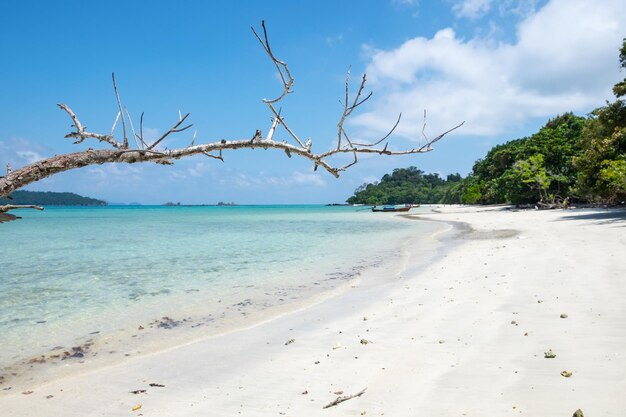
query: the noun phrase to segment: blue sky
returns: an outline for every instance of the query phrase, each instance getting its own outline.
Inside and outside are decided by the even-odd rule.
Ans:
[[[288,63],[295,78],[295,92],[283,102],[283,115],[300,137],[312,137],[314,150],[325,151],[335,139],[346,70],[350,65],[354,80],[367,71],[372,98],[347,124],[352,137],[370,141],[384,134],[402,110],[403,120],[392,143],[398,148],[412,146],[420,139],[423,110],[427,110],[427,132],[432,136],[464,120],[467,124],[436,145],[434,152],[406,157],[366,157],[338,180],[324,172],[314,173],[310,162],[271,151],[240,151],[225,153],[225,163],[204,157],[194,157],[169,167],[146,164],[93,166],[55,176],[28,187],[33,190],[70,191],[115,202],[139,202],[152,205],[174,200],[191,204],[233,201],[243,204],[343,202],[362,182],[371,182],[397,167],[416,166],[428,172],[468,174],[475,160],[482,157],[493,145],[533,133],[551,117],[570,110],[583,115],[611,98],[611,86],[625,75],[619,73],[618,50],[626,31],[626,3],[616,0],[511,0],[227,1],[90,1],[26,1],[0,3],[0,164],[18,167],[52,155],[99,147],[96,143],[75,145],[63,137],[70,129],[70,120],[55,105],[66,102],[90,130],[108,132],[118,111],[109,78],[115,70],[122,99],[135,119],[144,111],[146,132],[154,137],[166,131],[180,112],[190,112],[198,142],[251,137],[257,128],[267,132],[271,117],[260,99],[275,96],[280,87],[272,66],[249,29],[266,19],[274,52]],[[169,148],[188,145],[191,133],[167,142]],[[284,130],[274,139],[287,139]]]

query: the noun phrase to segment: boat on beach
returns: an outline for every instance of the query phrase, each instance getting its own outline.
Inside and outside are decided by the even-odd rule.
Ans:
[[[406,205],[401,207],[393,206],[385,206],[381,207],[373,206],[371,207],[372,212],[407,212],[413,207],[417,207],[420,205]]]

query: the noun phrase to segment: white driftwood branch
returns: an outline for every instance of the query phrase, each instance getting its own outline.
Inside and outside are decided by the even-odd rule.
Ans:
[[[323,409],[329,408],[337,405],[341,403],[354,398],[359,397],[364,394],[367,389],[367,387],[355,394],[344,396],[338,396],[336,399],[329,403],[324,406]]]
[[[78,144],[89,138],[95,139],[99,141],[108,143],[115,148],[124,149],[124,145],[116,140],[112,134],[106,135],[90,132],[85,129],[80,122],[72,110],[66,105],[61,103],[56,105],[69,114],[74,124],[73,125],[77,131],[69,133],[64,137],[69,138],[74,138],[78,140],[73,143]],[[117,116],[119,119],[119,112]],[[117,118],[114,127],[117,122]]]
[[[12,214],[6,213],[11,210],[22,209],[29,209],[44,210],[44,208],[39,206],[33,205],[15,205],[10,204],[6,205],[0,205],[0,223],[11,221],[21,218]]]
[[[149,145],[143,135],[143,126],[144,114],[140,114],[139,133],[136,132],[129,112],[122,105],[114,74],[111,76],[118,109],[110,134],[103,134],[88,131],[70,107],[65,104],[57,105],[68,114],[73,123],[74,130],[65,136],[74,139],[76,145],[87,139],[93,139],[110,145],[112,149],[91,149],[74,153],[55,156],[15,170],[7,164],[7,174],[0,178],[0,197],[10,195],[13,191],[52,175],[66,171],[87,166],[108,163],[128,163],[151,162],[162,164],[172,164],[175,160],[194,155],[202,155],[224,161],[224,151],[243,149],[274,149],[282,151],[289,157],[295,155],[308,159],[313,162],[314,171],[320,166],[335,177],[358,162],[358,154],[403,155],[431,152],[433,144],[464,124],[462,123],[430,140],[422,133],[427,142],[419,147],[397,150],[389,149],[389,139],[400,122],[401,114],[390,131],[382,139],[370,144],[352,142],[344,126],[345,122],[355,110],[371,97],[372,93],[364,94],[367,77],[363,75],[355,96],[351,100],[349,92],[350,70],[346,74],[345,97],[342,103],[343,111],[337,126],[337,145],[327,152],[317,153],[312,152],[312,141],[309,137],[304,143],[288,124],[275,105],[291,93],[294,80],[286,63],[276,58],[270,46],[265,23],[262,21],[263,38],[252,28],[253,32],[277,70],[282,84],[282,91],[276,99],[262,99],[272,113],[272,123],[267,135],[264,139],[260,129],[256,129],[252,139],[243,138],[232,140],[220,139],[196,145],[196,131],[189,146],[183,148],[162,150],[156,148],[172,135],[189,129],[193,124],[183,126],[190,113],[183,115],[179,110],[178,119],[166,133]],[[354,159],[347,165],[336,167],[331,161],[332,156],[351,153]],[[286,130],[289,140],[274,140],[281,126]],[[126,127],[126,117],[136,146],[130,149]],[[117,140],[114,135],[117,124],[121,118],[123,139]]]

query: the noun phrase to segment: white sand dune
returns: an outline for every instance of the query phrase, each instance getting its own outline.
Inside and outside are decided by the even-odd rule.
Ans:
[[[32,393],[5,391],[0,398],[0,416],[261,416],[495,416],[570,416],[579,408],[590,417],[626,416],[626,212],[617,210],[511,211],[500,208],[445,207],[419,217],[426,219],[464,222],[472,228],[459,235],[460,243],[446,250],[442,257],[421,270],[408,270],[382,284],[359,286],[313,306],[247,328],[153,354],[132,358],[126,362],[30,388]],[[321,408],[340,395],[355,394],[367,386],[364,394],[327,409]],[[543,358],[549,348],[557,357]],[[572,372],[571,378],[561,376],[562,371]],[[129,393],[141,389],[146,393]]]

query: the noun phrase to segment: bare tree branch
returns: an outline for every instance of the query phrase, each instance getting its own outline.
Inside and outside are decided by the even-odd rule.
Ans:
[[[73,121],[73,125],[76,129],[76,131],[70,133],[65,136],[65,138],[74,138],[79,139],[73,143],[78,144],[82,142],[86,139],[91,138],[95,139],[99,141],[108,143],[114,147],[120,149],[124,149],[123,144],[114,139],[113,135],[104,135],[96,133],[88,132],[82,125],[74,113],[67,105],[63,104],[57,104],[58,107],[67,112],[70,117]]]
[[[389,132],[378,141],[370,144],[351,142],[345,127],[345,123],[355,110],[370,98],[372,94],[363,95],[367,79],[365,73],[361,79],[358,90],[351,100],[349,92],[350,68],[346,74],[345,97],[342,103],[343,111],[337,126],[336,146],[325,152],[315,154],[312,149],[312,141],[309,137],[304,143],[276,109],[275,104],[281,101],[291,92],[294,80],[286,63],[276,58],[270,46],[265,23],[262,22],[263,38],[252,28],[253,32],[277,70],[283,86],[279,96],[273,100],[263,99],[263,103],[267,105],[272,115],[272,123],[265,139],[258,128],[252,139],[244,138],[233,140],[220,139],[201,144],[195,144],[197,131],[189,146],[176,149],[156,150],[157,146],[170,136],[190,128],[193,124],[183,125],[190,113],[183,115],[179,112],[178,119],[166,133],[149,145],[145,141],[143,130],[144,112],[140,116],[139,135],[135,130],[128,109],[125,115],[117,88],[114,73],[112,76],[118,111],[110,134],[101,134],[88,131],[73,111],[65,104],[58,104],[59,108],[66,112],[72,120],[75,130],[66,135],[78,144],[87,139],[93,139],[110,145],[112,149],[89,149],[84,151],[52,157],[12,171],[7,163],[7,175],[0,178],[0,197],[9,196],[12,192],[29,184],[58,173],[87,166],[108,163],[133,163],[150,162],[168,165],[179,159],[195,155],[202,155],[224,161],[223,151],[246,149],[274,149],[282,151],[289,157],[295,155],[311,160],[315,171],[320,167],[336,177],[342,172],[358,163],[358,154],[405,155],[428,152],[432,150],[432,145],[449,133],[461,127],[463,122],[430,140],[425,136],[425,121],[422,133],[427,142],[421,147],[397,150],[390,150],[388,140],[382,148],[376,146],[391,137],[400,122],[401,114]],[[330,160],[332,156],[350,153],[354,159],[346,165],[337,167]],[[130,149],[126,130],[126,116],[137,148]],[[115,129],[120,118],[122,122],[123,137],[121,141],[115,138]],[[286,130],[289,140],[275,140],[280,126]]]
[[[345,171],[346,170],[352,166],[358,163],[357,153],[353,151],[354,161],[342,167],[338,168],[337,167],[337,172]]]
[[[423,152],[430,151],[432,145],[440,140],[444,137],[449,133],[459,128],[464,125],[465,121],[463,121],[454,127],[440,134],[431,140],[427,139],[427,143],[419,149],[419,150]]]
[[[270,103],[269,102],[268,106],[274,115],[274,117],[278,119],[280,123],[290,135],[299,145],[303,147],[305,146],[295,133],[293,132],[285,122],[285,121],[283,117],[281,117],[280,113],[275,110],[274,106]]]

